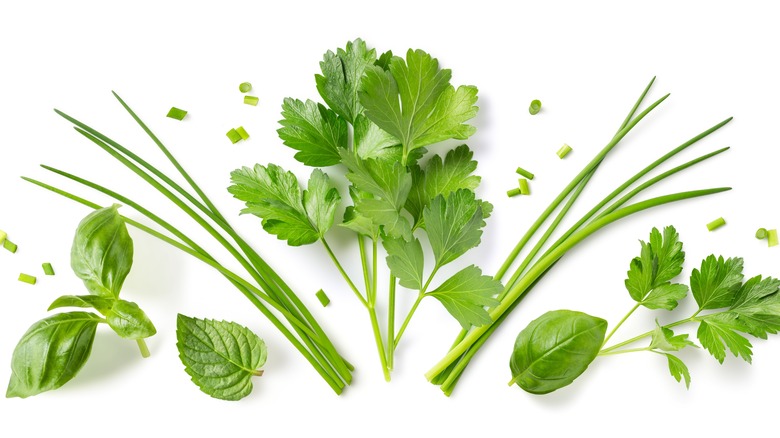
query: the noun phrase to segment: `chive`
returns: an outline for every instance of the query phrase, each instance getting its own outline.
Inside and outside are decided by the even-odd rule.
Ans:
[[[259,102],[259,98],[255,96],[244,96],[244,104],[252,105],[253,106],[257,106],[258,102]]]
[[[518,181],[520,193],[522,195],[530,195],[530,191],[528,183],[528,180],[524,178],[519,178]]]
[[[534,178],[534,174],[520,167],[516,168],[516,173],[528,179],[529,180],[533,180]]]
[[[52,276],[56,274],[55,273],[51,264],[47,262],[42,264],[42,267],[45,274],[46,275]]]
[[[4,248],[12,253],[16,253],[18,246],[6,238],[3,243]]]
[[[707,228],[710,232],[726,224],[726,220],[721,217],[707,224]]]
[[[175,107],[171,107],[171,108],[167,114],[167,117],[182,121],[184,119],[187,114],[187,111]]]
[[[328,306],[329,302],[330,304],[330,300],[329,298],[321,288],[317,293],[316,291],[316,296],[322,305],[324,307]]]
[[[514,188],[506,192],[508,197],[513,197],[521,194],[521,189],[519,188]]]
[[[766,229],[764,228],[760,228],[756,231],[755,236],[756,238],[760,240],[768,238],[767,237],[768,233]]]
[[[18,280],[18,281],[26,283],[33,285],[36,284],[37,279],[34,276],[22,273],[20,273]]]
[[[250,91],[252,88],[252,87],[251,83],[247,82],[244,82],[239,85],[239,90],[241,93],[245,93]]]
[[[249,134],[247,132],[243,127],[244,126],[239,126],[239,127],[235,129],[241,138],[241,139],[245,140],[249,138]]]
[[[540,112],[542,103],[537,98],[530,103],[529,110],[530,115],[535,115]]]
[[[778,237],[777,230],[775,229],[771,229],[767,231],[768,245],[770,247],[772,247],[778,245]]]
[[[237,142],[242,140],[242,137],[236,129],[230,129],[226,134],[227,136],[233,144],[237,143]]]
[[[557,151],[557,155],[558,155],[560,159],[562,159],[571,152],[572,148],[569,145],[565,144]]]
[[[0,245],[2,245],[5,241],[7,238],[7,234],[5,231],[1,230],[0,231]]]

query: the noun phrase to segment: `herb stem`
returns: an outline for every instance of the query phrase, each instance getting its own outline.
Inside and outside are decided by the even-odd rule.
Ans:
[[[321,241],[331,259],[344,279],[347,283],[350,288],[364,307],[369,308],[369,302],[362,295],[346,272],[336,256],[327,242],[323,237]],[[369,295],[369,291],[367,291],[367,295]]]
[[[146,343],[144,339],[137,339],[137,344],[139,348],[141,354],[143,358],[147,358],[150,357],[150,352]]]
[[[610,351],[609,352],[603,351],[599,352],[598,355],[601,356],[615,355],[620,354],[637,352],[648,351],[653,351],[648,347],[642,347],[644,348],[622,349],[624,350]]]
[[[607,348],[603,348],[599,354],[608,354],[613,351],[636,342],[645,338],[652,336],[655,330],[651,330],[619,343],[614,345]],[[694,322],[696,319],[696,314],[693,316],[662,326],[666,328],[672,329],[671,328],[691,322]]]
[[[397,281],[396,277],[391,274],[390,277],[390,281],[388,291],[388,316],[387,345],[386,349],[387,359],[387,366],[390,371],[392,371],[394,367],[395,334],[395,317],[396,295],[396,285]]]
[[[421,301],[426,296],[426,292],[433,278],[437,272],[440,266],[435,266],[424,285],[419,292],[417,297],[413,305],[407,315],[395,339],[394,344],[394,348],[397,348],[399,342]]]
[[[602,349],[615,333],[632,314],[638,309],[641,304],[637,302],[637,304],[633,306],[631,310],[621,319],[609,333],[605,338],[602,344]]]

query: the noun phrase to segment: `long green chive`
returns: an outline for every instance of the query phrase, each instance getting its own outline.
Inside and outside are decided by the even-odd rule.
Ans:
[[[771,247],[778,245],[778,234],[776,229],[771,229],[767,231],[768,246]]]
[[[55,275],[55,273],[51,264],[47,262],[42,264],[42,268],[46,276],[47,275],[51,276]]]
[[[167,114],[167,117],[178,120],[180,121],[184,119],[187,114],[187,111],[175,107],[171,107],[171,108]]]
[[[236,128],[235,129],[237,133],[238,133],[241,138],[241,139],[245,140],[249,138],[249,134],[247,132],[243,127],[244,126],[240,126]]]
[[[755,236],[756,238],[760,240],[766,239],[768,234],[767,229],[763,228],[760,228],[756,231]]]
[[[540,100],[536,99],[534,101],[533,99],[529,107],[529,112],[531,115],[535,115],[540,112],[541,108],[542,105]]]
[[[239,85],[239,90],[241,93],[245,93],[251,91],[252,87],[251,83],[247,82],[244,82]]]
[[[716,219],[707,224],[707,230],[712,231],[725,225],[726,223],[725,219],[722,217],[720,217]]]
[[[528,180],[524,178],[521,178],[517,180],[519,185],[520,194],[525,195],[530,195],[530,190],[528,182]]]
[[[29,275],[24,273],[20,273],[18,280],[18,281],[33,285],[35,285],[37,280],[35,276]]]
[[[521,194],[521,189],[519,188],[514,188],[507,191],[507,196],[509,197],[513,197],[517,196]]]
[[[16,253],[18,246],[6,238],[3,243],[4,248],[12,253]]]
[[[534,178],[534,174],[526,170],[521,167],[517,167],[516,172],[518,174],[528,179],[529,180],[533,180]]]
[[[255,96],[244,96],[244,101],[243,99],[244,104],[252,105],[253,106],[257,106],[258,102],[259,102],[259,98]]]
[[[568,144],[564,144],[557,152],[556,154],[558,155],[560,159],[562,159],[572,151],[572,149]]]
[[[238,142],[242,140],[242,137],[236,129],[231,128],[226,134],[227,138],[228,137],[232,144],[236,144]]]
[[[329,302],[330,304],[330,299],[322,289],[321,289],[315,294],[318,299],[322,305],[324,307],[328,306]]]

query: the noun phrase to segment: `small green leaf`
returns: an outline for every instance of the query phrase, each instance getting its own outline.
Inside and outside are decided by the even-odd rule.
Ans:
[[[147,338],[156,334],[156,328],[145,313],[136,303],[123,300],[115,300],[111,309],[105,314],[108,325],[113,329],[116,334],[123,338],[136,340]]]
[[[414,290],[421,290],[423,286],[422,281],[424,265],[424,257],[422,247],[419,240],[415,238],[409,241],[401,238],[386,238],[381,241],[387,253],[387,264],[393,276],[397,277],[401,286]]]
[[[730,258],[725,260],[722,256],[717,258],[712,254],[702,262],[700,270],[693,269],[690,280],[691,291],[700,309],[718,309],[730,306],[741,285],[743,277],[743,258]]]
[[[428,235],[435,258],[436,266],[442,266],[458,258],[470,249],[479,245],[482,233],[481,228],[485,226],[482,210],[482,204],[470,190],[462,189],[450,194],[446,199],[441,195],[437,196],[424,211],[425,228]]]
[[[384,199],[363,199],[356,204],[355,208],[357,212],[365,217],[370,218],[375,225],[381,226],[383,231],[390,237],[395,238],[412,239],[411,223],[398,211],[392,203]]]
[[[679,236],[674,227],[670,226],[664,228],[663,236],[656,227],[651,230],[649,243],[640,240],[641,248],[640,256],[632,260],[625,284],[632,298],[647,308],[673,310],[677,305],[679,300],[685,297],[687,293],[687,287],[680,284],[671,284],[670,281],[681,273],[685,255],[682,249],[683,245],[679,240]]]
[[[649,348],[664,351],[678,351],[688,346],[696,347],[696,345],[688,339],[688,334],[674,335],[674,332],[670,329],[665,327],[661,327],[656,320],[656,327],[652,335],[651,343]]]
[[[385,131],[369,120],[366,116],[360,114],[355,118],[354,127],[354,139],[355,149],[360,158],[364,159],[391,160],[400,161],[401,157],[400,143],[397,139]]]
[[[247,328],[232,322],[196,319],[181,314],[177,315],[177,346],[180,358],[192,380],[203,392],[215,398],[226,400],[238,400],[248,395],[252,389],[251,377],[262,375],[260,368],[266,361],[267,351],[265,344],[260,338]]]
[[[729,311],[737,315],[739,320],[745,327],[745,332],[762,339],[766,339],[768,334],[776,334],[780,329],[780,294],[777,289],[780,285],[780,280],[770,277],[764,279],[760,276],[756,276],[745,282],[735,296]]]
[[[726,356],[726,347],[730,350],[735,357],[741,357],[749,363],[752,361],[752,345],[745,337],[739,334],[739,332],[747,332],[747,327],[738,320],[736,314],[729,312],[722,312],[702,317],[697,336],[702,346],[714,357],[722,364]]]
[[[133,242],[129,235],[124,221],[117,211],[119,204],[93,211],[79,223],[71,249],[71,266],[77,277],[83,280],[84,284],[91,294],[111,298],[118,297],[124,281],[131,269],[133,258]]]
[[[312,173],[308,183],[307,189],[303,193],[303,201],[304,207],[309,219],[316,229],[320,238],[324,237],[325,233],[332,227],[334,220],[336,208],[341,198],[336,189],[330,182],[329,177],[319,169],[315,169]]]
[[[676,381],[680,382],[683,377],[685,381],[686,388],[689,388],[691,379],[689,371],[687,367],[682,360],[671,354],[666,353],[665,356],[667,357],[668,365],[671,374]]]
[[[687,295],[688,289],[687,285],[676,283],[671,284],[664,284],[653,289],[650,292],[640,303],[645,307],[651,309],[659,309],[672,310],[677,307],[679,301],[683,299]]]
[[[57,298],[48,308],[49,311],[59,308],[68,307],[89,308],[93,308],[104,315],[111,309],[115,300],[114,298],[107,298],[94,295],[80,295],[82,296],[65,295]]]
[[[347,121],[354,124],[356,117],[363,111],[357,95],[361,79],[367,67],[374,65],[376,58],[376,50],[367,48],[365,42],[360,39],[348,43],[345,49],[339,48],[335,54],[331,51],[326,52],[323,60],[320,64],[322,75],[315,75],[316,82],[318,91],[330,108]]]
[[[435,290],[426,294],[434,297],[440,301],[451,315],[466,329],[472,326],[480,326],[492,323],[487,308],[497,305],[498,301],[494,297],[502,291],[503,287],[500,282],[487,275],[482,275],[482,271],[478,267],[471,265],[461,270],[445,281]]]
[[[72,379],[81,369],[89,357],[94,339],[97,325],[102,320],[96,315],[85,312],[70,312],[57,314],[41,320],[32,325],[22,337],[14,350],[11,364],[12,372],[6,395],[7,398],[16,397],[24,398],[59,388]]]
[[[282,114],[283,118],[279,123],[283,126],[276,131],[285,145],[300,151],[293,156],[303,164],[314,167],[324,167],[340,163],[340,150],[346,150],[348,143],[348,129],[346,121],[335,112],[318,103],[308,100],[305,103],[297,99],[285,98],[282,107]]]
[[[389,203],[395,210],[400,211],[404,204],[411,188],[412,177],[399,162],[389,162],[371,159],[361,161],[348,153],[342,153],[342,160],[349,170],[346,176],[349,180],[358,190],[366,192]]]
[[[582,313],[568,310],[549,311],[533,321],[518,334],[510,361],[512,381],[526,391],[535,394],[546,394],[571,384],[576,378],[582,374],[597,356],[604,340],[607,324],[605,320]]]
[[[343,221],[340,226],[350,229],[359,234],[368,236],[375,240],[379,237],[380,230],[378,225],[377,225],[369,218],[357,212],[353,206],[348,206],[345,210]]]

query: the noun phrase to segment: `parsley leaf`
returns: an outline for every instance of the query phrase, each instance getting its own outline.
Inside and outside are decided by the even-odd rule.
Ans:
[[[745,282],[737,293],[729,311],[737,315],[741,323],[745,325],[746,331],[757,338],[766,339],[768,333],[775,334],[780,330],[780,295],[778,291],[780,280],[770,277],[764,279],[760,276],[756,276]]]
[[[315,75],[316,82],[318,91],[329,107],[348,122],[355,124],[356,117],[363,111],[358,98],[358,89],[363,75],[367,67],[373,66],[376,60],[376,49],[367,49],[365,42],[358,38],[352,42],[348,42],[345,49],[338,48],[335,54],[331,51],[326,52],[323,60],[320,64],[322,75]]]
[[[482,202],[476,199],[473,191],[461,189],[445,197],[439,194],[423,212],[426,229],[435,258],[436,266],[440,267],[456,259],[480,243],[482,232],[481,228],[485,226],[483,218]]]
[[[722,364],[726,355],[726,347],[737,357],[741,357],[749,363],[752,361],[752,345],[746,338],[737,332],[747,332],[747,327],[739,321],[736,314],[728,312],[724,312],[706,316],[702,318],[701,323],[697,332],[697,336],[702,346],[708,351]]]
[[[355,118],[354,127],[354,139],[355,149],[360,158],[365,159],[392,160],[400,161],[400,145],[397,139],[385,131],[381,129],[364,115],[360,114]]]
[[[283,126],[277,131],[284,144],[299,151],[294,157],[303,164],[314,167],[322,167],[334,165],[340,162],[339,151],[348,147],[348,129],[346,121],[335,112],[318,103],[308,100],[305,103],[297,99],[285,98],[282,107],[282,114],[283,118],[279,123]]]
[[[670,280],[680,274],[684,260],[684,254],[679,236],[674,227],[669,226],[664,228],[663,237],[657,228],[653,228],[650,235],[650,243],[640,241],[641,249],[640,256],[632,260],[625,284],[630,296],[636,301],[647,308],[673,310],[677,305],[679,300],[685,297],[688,287],[681,284],[671,284]]]
[[[237,198],[245,202],[247,207],[241,213],[250,213],[261,217],[263,228],[280,239],[287,240],[289,245],[296,246],[315,242],[321,238],[333,224],[335,209],[340,199],[337,190],[332,187],[326,174],[316,168],[312,173],[307,190],[302,191],[295,175],[272,163],[265,167],[258,164],[253,168],[245,167],[231,172],[231,180],[233,184],[227,190]]]
[[[726,260],[721,256],[717,258],[712,254],[702,262],[700,270],[693,269],[690,279],[691,291],[700,309],[717,309],[730,306],[741,285],[743,277],[743,258],[730,258]]]
[[[422,247],[419,240],[415,238],[409,241],[399,238],[385,238],[382,243],[387,253],[387,263],[392,275],[398,278],[401,286],[414,290],[421,290],[423,286],[422,280],[424,265],[424,257]]]
[[[656,320],[656,327],[652,334],[650,349],[656,349],[664,351],[678,351],[688,346],[696,347],[696,345],[688,339],[689,334],[674,335],[674,332],[670,329],[659,325]]]
[[[679,301],[686,297],[688,290],[688,285],[673,283],[675,284],[664,284],[652,289],[648,295],[642,300],[641,304],[648,309],[659,309],[672,310],[677,306]]]
[[[682,360],[671,354],[667,353],[665,355],[667,359],[669,369],[671,374],[676,381],[680,382],[683,377],[685,381],[686,388],[689,388],[691,379],[689,371],[687,367]]]
[[[487,275],[482,275],[482,271],[478,267],[471,265],[458,272],[443,283],[435,290],[425,294],[434,297],[440,301],[451,315],[456,318],[461,325],[467,329],[472,326],[480,326],[493,322],[484,306],[491,307],[500,303],[493,297],[502,291],[503,287],[500,282]]]

